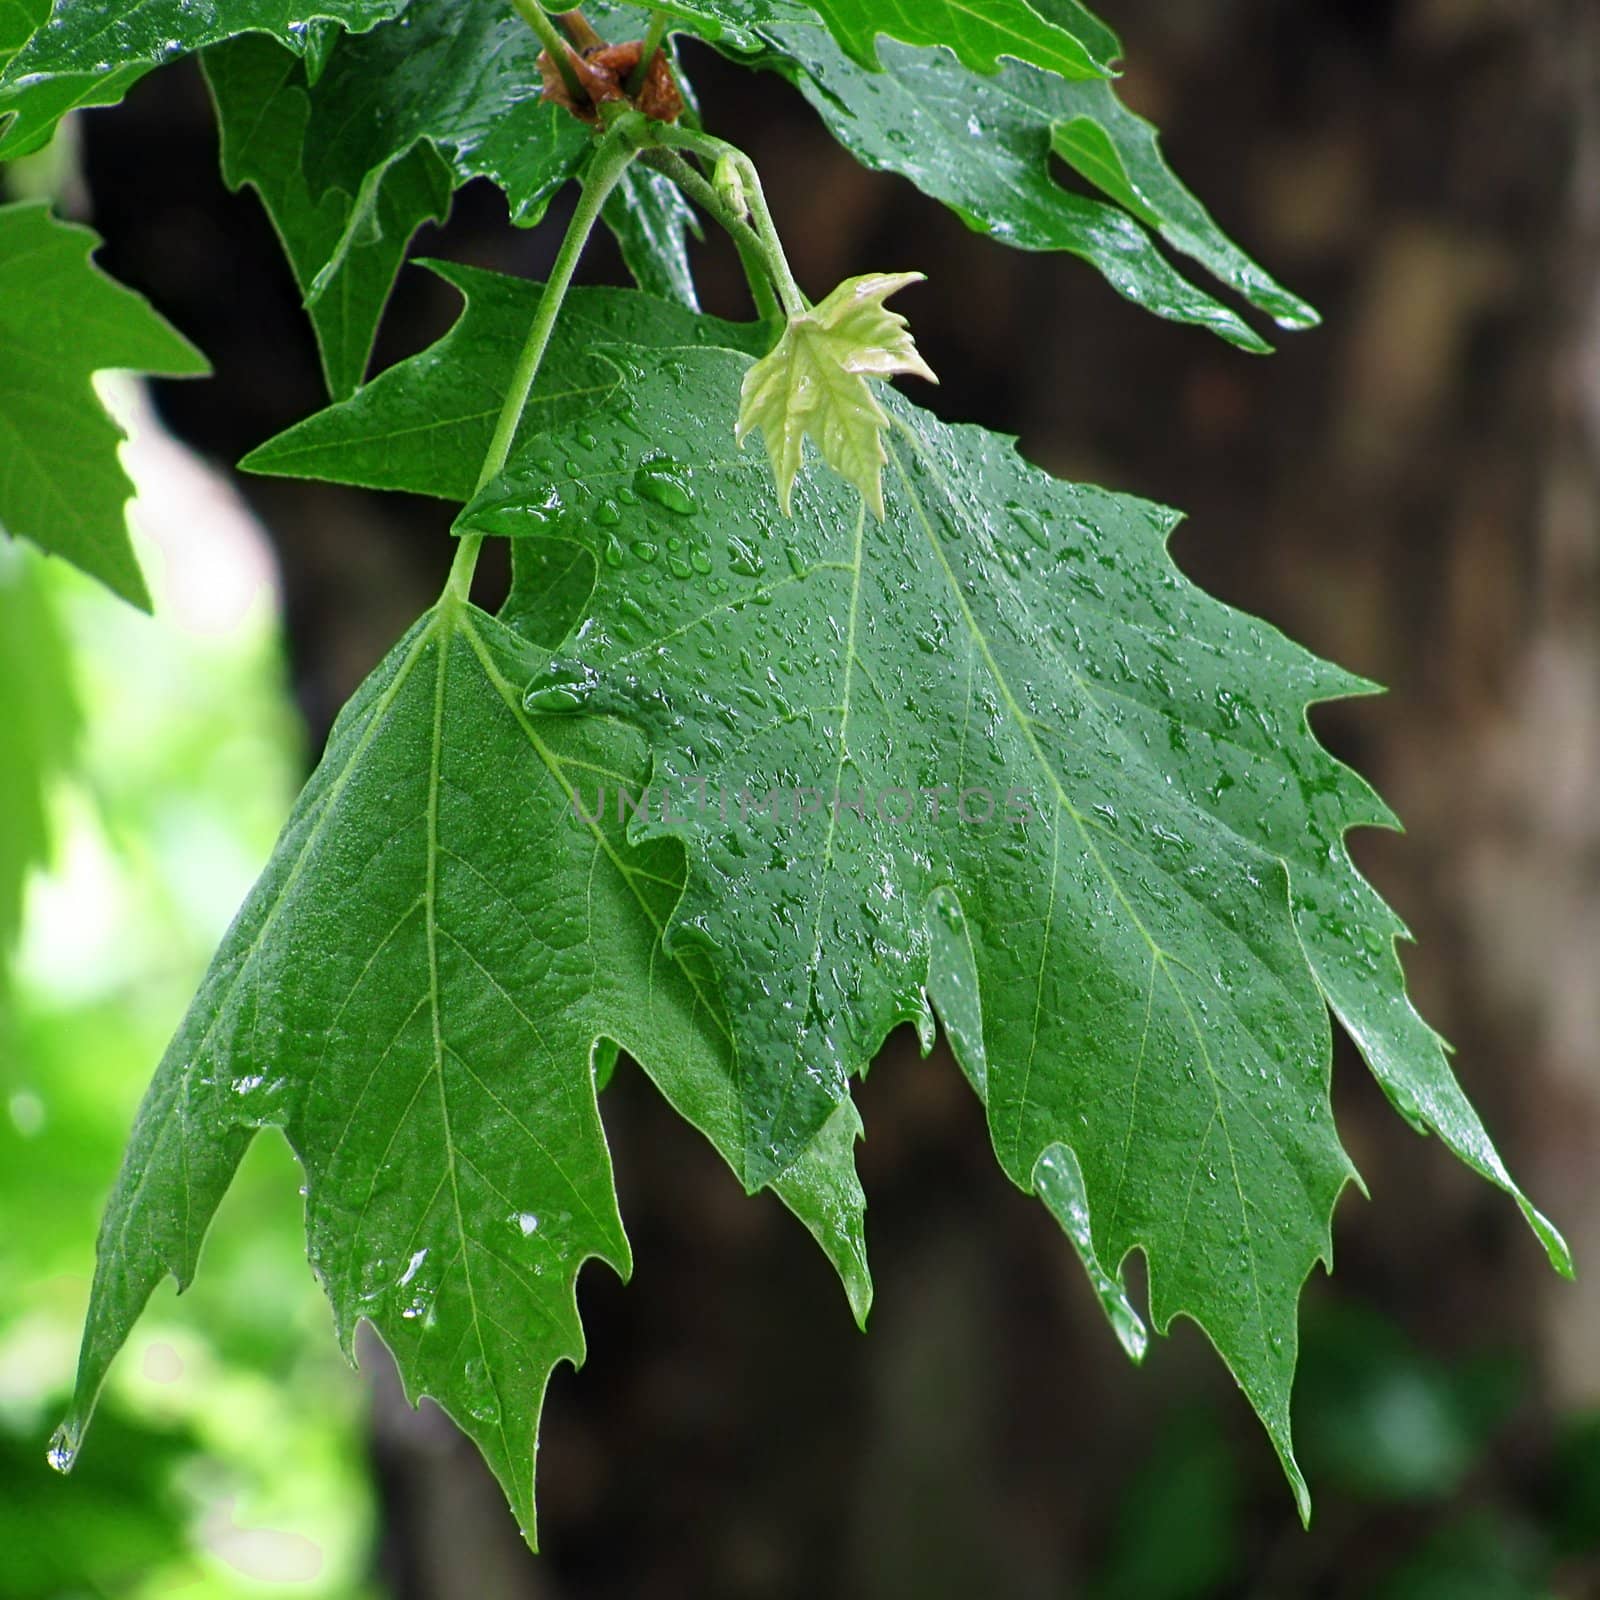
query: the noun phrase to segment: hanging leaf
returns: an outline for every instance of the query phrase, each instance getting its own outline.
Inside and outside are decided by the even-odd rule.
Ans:
[[[565,538],[597,552],[599,579],[577,639],[552,670],[586,711],[627,718],[648,733],[665,807],[634,823],[636,839],[681,838],[691,867],[666,948],[703,947],[720,981],[737,1042],[752,1176],[802,1150],[897,1023],[927,1023],[929,898],[948,890],[970,940],[981,1004],[988,1119],[1002,1166],[1026,1190],[1048,1185],[1062,1148],[1076,1159],[1098,1264],[1146,1252],[1155,1327],[1183,1312],[1205,1327],[1264,1421],[1305,1510],[1287,1419],[1299,1286],[1316,1260],[1329,1260],[1332,1203],[1351,1173],[1327,1103],[1332,1003],[1395,1102],[1517,1198],[1560,1267],[1566,1247],[1513,1185],[1406,995],[1393,944],[1401,926],[1352,866],[1342,838],[1349,827],[1393,820],[1361,781],[1326,755],[1305,727],[1306,704],[1367,687],[1192,588],[1165,555],[1174,516],[1136,501],[1049,480],[981,429],[945,427],[891,394],[890,486],[881,527],[838,479],[807,477],[786,522],[766,472],[726,444],[747,360],[730,352],[618,355],[625,380],[572,430],[525,444],[510,473],[461,519],[464,528]],[[533,678],[528,703],[545,704],[546,679]],[[637,413],[656,419],[648,438],[630,426]]]
[[[417,144],[383,169],[351,175],[315,196],[305,178],[305,132],[314,93],[303,60],[263,37],[245,36],[206,51],[203,64],[220,122],[222,174],[231,188],[255,187],[278,233],[311,316],[330,394],[339,399],[353,392],[363,378],[379,320],[412,235],[425,221],[443,222],[450,208],[451,175],[429,144]]]
[[[369,1321],[394,1353],[410,1396],[432,1395],[485,1453],[531,1541],[538,1418],[550,1370],[584,1356],[574,1285],[584,1261],[597,1256],[625,1276],[630,1267],[592,1075],[604,1040],[629,1051],[679,1110],[736,1161],[744,1147],[725,1021],[702,976],[664,955],[659,934],[682,883],[676,846],[630,850],[615,817],[577,800],[597,774],[638,786],[644,753],[627,730],[532,717],[520,705],[529,644],[466,603],[447,599],[413,628],[346,707],[263,875],[226,938],[144,1101],[103,1225],[73,1409],[53,1448],[57,1466],[70,1466],[110,1363],[161,1279],[192,1280],[205,1231],[256,1130],[281,1127],[305,1169],[308,1246],[348,1354],[359,1322]],[[861,1317],[870,1299],[851,1149],[860,1124],[843,1106],[813,1148],[772,1184],[835,1260]]]
[[[997,241],[1026,250],[1070,252],[1096,267],[1120,294],[1158,315],[1207,328],[1244,349],[1265,350],[1266,344],[1237,314],[1180,276],[1155,247],[1145,225],[1286,328],[1306,328],[1318,320],[1312,308],[1282,287],[1233,244],[1165,164],[1150,125],[1122,108],[1111,85],[1096,81],[1072,82],[1013,63],[991,78],[975,77],[946,50],[883,45],[884,72],[865,71],[815,25],[763,30],[765,49],[756,62],[794,81],[838,141],[865,166],[902,175]],[[1073,164],[1109,198],[1093,200],[1059,184],[1052,170],[1053,154]]]
[[[175,376],[206,374],[205,359],[138,296],[101,273],[89,258],[100,241],[89,229],[56,221],[42,204],[0,205],[0,435],[8,441],[0,457],[0,527],[67,559],[137,606],[148,608],[148,594],[131,543],[124,509],[134,489],[117,459],[121,432],[99,404],[90,381],[94,372],[112,367]]]

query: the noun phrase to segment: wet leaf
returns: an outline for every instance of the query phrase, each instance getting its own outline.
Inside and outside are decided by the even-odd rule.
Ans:
[[[106,0],[13,0],[0,10],[0,157],[16,156],[45,142],[62,116],[79,107],[116,103],[147,71],[209,45],[246,32],[262,32],[299,53],[325,40],[323,20],[358,31],[400,12],[405,0],[309,0],[301,6],[281,0],[228,0],[228,5],[194,5],[191,0],[139,0],[127,5]]]
[[[1110,83],[1072,82],[1012,62],[991,78],[972,75],[947,50],[883,45],[884,72],[869,72],[842,52],[821,27],[792,25],[762,30],[765,51],[754,59],[794,81],[841,144],[866,167],[900,174],[954,210],[967,224],[1019,249],[1070,252],[1096,267],[1120,294],[1161,316],[1207,328],[1240,347],[1261,350],[1267,346],[1233,311],[1179,275],[1154,245],[1146,226],[1287,329],[1315,324],[1315,311],[1282,287],[1233,244],[1164,163],[1151,126],[1122,107]],[[1097,201],[1060,184],[1051,168],[1053,154],[1072,164],[1108,198]]]
[[[883,517],[882,470],[887,460],[881,437],[889,422],[868,381],[906,373],[938,381],[917,352],[904,318],[883,305],[887,297],[923,279],[921,273],[869,274],[847,280],[807,314],[790,319],[776,347],[746,371],[735,437],[742,443],[757,428],[763,435],[783,511],[789,513],[794,482],[802,464],[805,440],[810,437],[828,465],[853,484],[879,517]]]
[[[461,292],[467,303],[461,319],[439,343],[383,372],[346,403],[330,407],[261,445],[240,463],[247,471],[418,493],[461,503],[471,497],[506,389],[543,288],[536,283],[450,263],[422,262]],[[581,415],[620,382],[620,372],[602,349],[615,344],[706,342],[755,353],[771,335],[758,325],[724,322],[636,292],[607,288],[578,288],[570,293],[516,437],[522,440]]]
[[[604,220],[617,240],[625,263],[638,286],[646,292],[694,311],[701,309],[688,254],[688,238],[703,236],[697,215],[676,185],[663,175],[637,166],[630,169],[605,206]]]
[[[1087,27],[1075,27],[1078,18],[1051,15],[1060,7],[1030,4],[1027,0],[918,0],[913,6],[898,0],[764,0],[669,0],[658,9],[695,23],[717,38],[727,29],[735,43],[747,43],[752,29],[803,18],[808,12],[822,19],[842,48],[868,70],[879,70],[879,36],[916,45],[946,45],[967,68],[978,73],[994,72],[1003,59],[1021,60],[1071,79],[1103,76],[1111,65],[1108,57],[1097,58],[1092,46],[1104,43],[1105,31],[1089,17]]]
[[[104,1222],[73,1410],[55,1445],[56,1463],[70,1466],[109,1365],[158,1282],[193,1278],[205,1230],[257,1129],[281,1127],[305,1170],[309,1250],[348,1353],[359,1321],[368,1320],[394,1352],[410,1396],[432,1395],[481,1448],[531,1539],[538,1418],[550,1370],[584,1357],[574,1281],[590,1256],[630,1270],[592,1071],[609,1040],[636,1058],[674,1105],[737,1162],[744,1146],[726,1023],[702,972],[664,956],[659,936],[681,886],[681,851],[670,843],[631,850],[614,815],[574,799],[600,776],[640,784],[645,756],[637,736],[613,725],[536,717],[523,710],[523,687],[545,654],[466,603],[447,599],[414,627],[347,705],[262,877],[229,932],[145,1099]],[[851,1148],[860,1124],[844,1105],[774,1188],[836,1261],[860,1316],[869,1299]]]
[[[95,371],[116,368],[178,376],[207,373],[205,359],[139,296],[101,273],[90,258],[99,238],[86,228],[56,221],[42,204],[0,205],[0,438],[0,527],[74,563],[133,604],[148,608],[148,594],[131,543],[124,509],[133,489],[117,458],[121,432],[99,404],[90,381]]]
[[[628,718],[650,737],[657,790],[672,799],[633,826],[635,839],[681,839],[690,875],[666,948],[703,948],[721,983],[743,1067],[748,1179],[802,1150],[897,1023],[929,1024],[929,898],[946,890],[968,936],[981,1004],[984,1095],[998,1159],[1021,1188],[1040,1189],[1062,1149],[1076,1158],[1094,1259],[1114,1278],[1130,1249],[1147,1254],[1154,1326],[1186,1313],[1204,1326],[1263,1420],[1305,1509],[1288,1427],[1299,1287],[1316,1260],[1329,1260],[1331,1207],[1353,1171],[1334,1131],[1328,1097],[1331,1003],[1394,1100],[1517,1198],[1559,1265],[1565,1248],[1507,1177],[1431,1034],[1410,1007],[1393,947],[1401,925],[1350,864],[1344,833],[1393,819],[1362,781],[1323,752],[1306,727],[1306,705],[1368,687],[1190,586],[1165,553],[1175,515],[1132,499],[1051,480],[982,429],[945,427],[892,394],[886,520],[877,525],[845,484],[822,473],[803,478],[786,521],[765,469],[726,447],[745,358],[705,349],[621,357],[627,380],[572,430],[528,443],[462,524],[521,537],[558,536],[597,551],[598,584],[561,665],[587,711]]]
[[[412,235],[425,221],[443,222],[449,211],[452,176],[429,144],[419,143],[381,169],[349,172],[318,194],[313,192],[305,176],[305,133],[314,94],[301,58],[263,37],[244,36],[205,52],[204,66],[220,124],[222,173],[231,188],[253,185],[268,211],[308,305],[330,394],[345,398],[362,381],[380,317]]]

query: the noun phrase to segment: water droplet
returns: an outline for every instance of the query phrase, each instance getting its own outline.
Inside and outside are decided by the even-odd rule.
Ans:
[[[593,514],[596,523],[604,527],[615,527],[620,521],[621,512],[615,502],[609,499],[603,499],[596,505]]]
[[[79,1447],[79,1440],[75,1429],[68,1424],[62,1424],[51,1437],[46,1456],[47,1463],[56,1471],[63,1474],[70,1473],[75,1465]]]
[[[693,516],[699,511],[699,504],[688,487],[685,470],[670,458],[658,457],[643,463],[634,474],[633,487],[637,494],[678,516]]]
[[[554,658],[545,670],[525,691],[523,701],[525,710],[538,713],[564,714],[582,711],[599,683],[599,675],[595,670],[580,663]]]

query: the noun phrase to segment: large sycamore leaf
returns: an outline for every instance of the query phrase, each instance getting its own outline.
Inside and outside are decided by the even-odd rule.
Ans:
[[[1281,286],[1232,243],[1164,162],[1151,126],[1122,107],[1111,84],[1096,80],[1073,82],[1013,62],[989,79],[972,75],[946,49],[883,45],[884,72],[869,72],[839,49],[822,27],[791,25],[763,30],[764,51],[753,59],[793,80],[843,146],[867,167],[901,174],[952,209],[971,226],[1019,249],[1069,252],[1093,264],[1120,294],[1161,316],[1205,327],[1245,349],[1265,349],[1264,342],[1234,312],[1178,274],[1154,245],[1146,226],[1287,329],[1314,325],[1316,312]],[[1098,201],[1063,187],[1052,172],[1052,155],[1070,163],[1108,198]]]
[[[302,58],[262,36],[244,36],[208,50],[202,59],[220,123],[222,174],[231,188],[255,187],[283,244],[299,288],[306,297],[329,390],[338,399],[354,391],[363,378],[380,316],[412,235],[426,221],[442,222],[449,212],[452,177],[430,144],[419,143],[383,167],[349,172],[315,195],[305,176],[305,136],[314,92]]]
[[[1095,47],[1104,45],[1106,31],[1089,19],[1090,27],[1075,27],[1078,18],[1053,19],[1050,6],[1022,0],[806,0],[803,5],[796,0],[667,0],[658,9],[694,23],[712,38],[722,37],[725,29],[734,44],[747,43],[752,29],[804,18],[808,12],[822,19],[843,49],[867,70],[881,70],[878,41],[880,36],[914,45],[946,45],[971,72],[993,73],[1007,57],[1073,79],[1105,76],[1110,67],[1110,56],[1096,56]]]
[[[637,1059],[678,1109],[736,1159],[743,1138],[725,1021],[703,975],[663,954],[659,936],[680,889],[682,853],[674,844],[630,850],[615,819],[581,816],[571,798],[595,779],[640,783],[645,757],[637,735],[611,725],[530,717],[520,702],[532,645],[463,601],[448,597],[412,629],[348,704],[258,883],[226,937],[148,1092],[103,1223],[73,1409],[53,1448],[57,1465],[70,1466],[108,1367],[154,1288],[166,1276],[191,1281],[207,1226],[257,1130],[280,1127],[305,1169],[308,1247],[348,1353],[363,1319],[390,1345],[410,1396],[431,1395],[481,1447],[531,1540],[538,1415],[552,1367],[584,1356],[574,1285],[583,1261],[596,1256],[626,1274],[630,1263],[596,1099],[595,1066],[618,1045]],[[851,1149],[859,1124],[844,1105],[814,1147],[773,1185],[834,1258],[863,1316],[868,1294]]]
[[[130,541],[124,508],[134,489],[117,459],[122,434],[97,400],[90,380],[96,371],[117,368],[176,376],[205,374],[206,360],[138,295],[102,274],[90,259],[99,238],[86,228],[58,221],[39,203],[0,205],[0,527],[74,563],[134,604],[148,608],[147,590]]]
[[[325,40],[324,22],[360,31],[400,12],[406,0],[227,0],[227,4],[196,4],[188,0],[8,0],[0,9],[0,158],[20,154],[45,142],[59,119],[74,108],[115,103],[150,69],[246,31],[268,33],[290,48],[302,52]]]
[[[1307,729],[1307,704],[1368,687],[1187,584],[1165,551],[1176,516],[1152,505],[1047,478],[982,429],[946,427],[894,395],[886,521],[875,523],[852,489],[827,473],[806,475],[785,520],[766,466],[729,448],[745,357],[703,349],[617,355],[627,379],[589,414],[546,440],[531,440],[462,526],[577,542],[595,553],[599,580],[571,645],[528,688],[527,703],[625,716],[649,735],[657,800],[633,836],[683,840],[690,876],[667,946],[700,950],[718,976],[738,1043],[750,1179],[803,1150],[893,1027],[943,1003],[927,915],[938,894],[965,931],[981,1013],[983,1091],[998,1159],[1024,1190],[1054,1190],[1057,1215],[1087,1210],[1086,1257],[1116,1295],[1128,1251],[1146,1253],[1154,1326],[1186,1313],[1204,1326],[1262,1418],[1305,1508],[1288,1429],[1299,1287],[1315,1261],[1330,1259],[1330,1211],[1351,1170],[1330,1118],[1330,1004],[1397,1105],[1518,1200],[1559,1266],[1565,1246],[1515,1188],[1407,995],[1393,945],[1401,925],[1350,864],[1345,831],[1393,819],[1362,781],[1328,756]]]

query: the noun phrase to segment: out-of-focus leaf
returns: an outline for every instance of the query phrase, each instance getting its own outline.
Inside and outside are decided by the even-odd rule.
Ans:
[[[46,862],[49,845],[48,809],[52,782],[69,768],[78,736],[80,720],[66,644],[35,565],[22,548],[0,542],[0,683],[5,684],[9,710],[0,720],[0,997],[5,990],[7,966],[19,932],[25,882],[30,871]]]
[[[1129,1483],[1120,1500],[1105,1561],[1089,1590],[1094,1600],[1203,1600],[1222,1591],[1230,1578],[1237,1578],[1241,1554],[1240,1473],[1224,1431],[1207,1411],[1173,1415],[1163,1427],[1153,1450]]]
[[[0,205],[0,521],[0,527],[67,559],[137,606],[148,606],[148,596],[126,525],[125,506],[133,490],[116,456],[122,435],[95,397],[90,380],[96,371],[117,367],[168,375],[201,375],[209,370],[203,357],[136,294],[102,274],[89,259],[99,240],[89,229],[55,220],[42,204]]]

